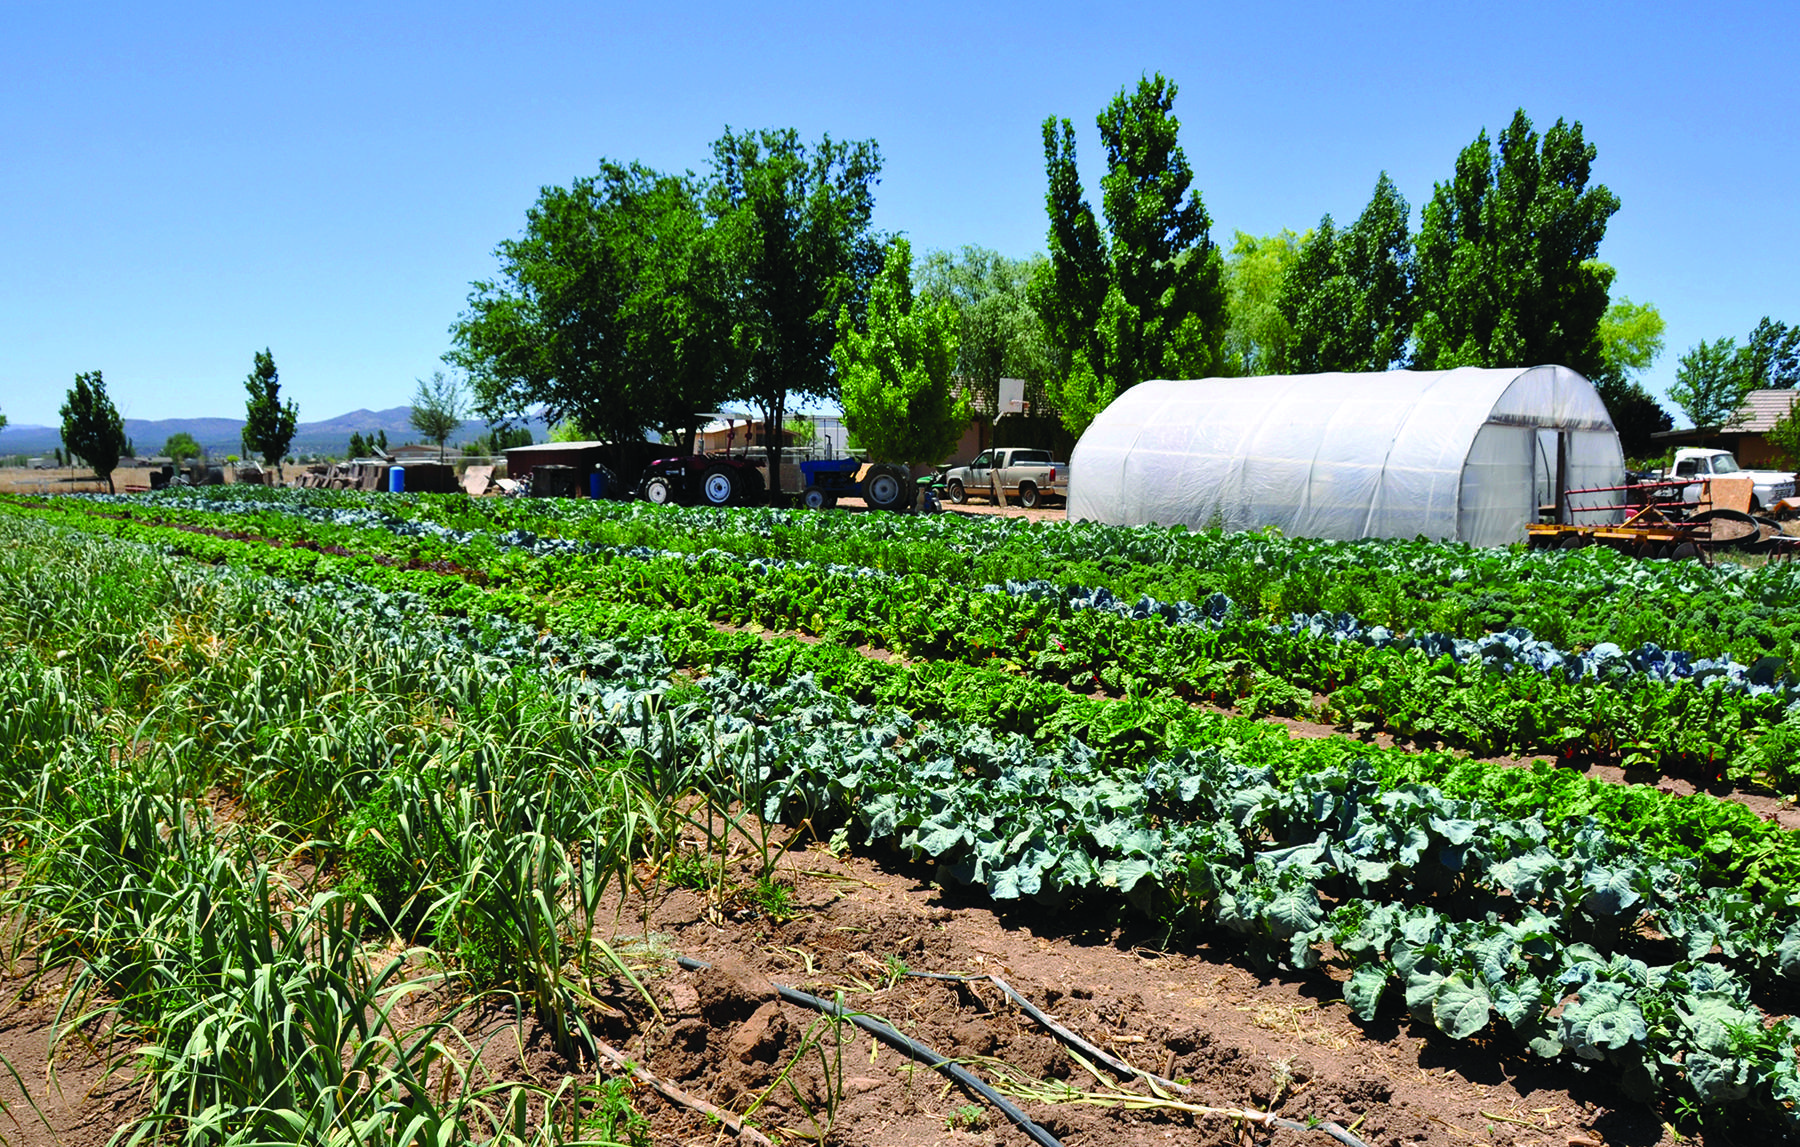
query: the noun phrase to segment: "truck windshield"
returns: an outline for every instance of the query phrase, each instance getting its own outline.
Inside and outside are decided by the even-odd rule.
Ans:
[[[1741,468],[1732,454],[1726,453],[1713,456],[1712,462],[1714,475],[1739,472]]]

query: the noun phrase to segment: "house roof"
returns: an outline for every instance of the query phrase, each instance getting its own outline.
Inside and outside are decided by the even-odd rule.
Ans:
[[[1759,389],[1750,392],[1731,428],[1736,431],[1748,433],[1767,433],[1783,417],[1789,413],[1799,392],[1792,389]]]
[[[1651,438],[1661,440],[1680,441],[1697,436],[1739,436],[1749,434],[1767,434],[1793,406],[1800,390],[1786,389],[1759,389],[1750,391],[1734,419],[1721,426],[1695,427],[1675,429],[1652,433]]]
[[[576,450],[605,447],[607,443],[591,440],[578,441],[537,443],[531,445],[508,448],[505,452],[508,456],[516,454],[548,454]]]

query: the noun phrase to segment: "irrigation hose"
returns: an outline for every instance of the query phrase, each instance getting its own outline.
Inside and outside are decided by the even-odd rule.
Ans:
[[[958,982],[988,981],[1000,989],[1013,1003],[1057,1037],[1099,1062],[1122,1079],[1143,1078],[1154,1087],[1186,1095],[1194,1094],[1192,1088],[1132,1066],[1089,1042],[1054,1020],[1019,994],[999,976],[990,974],[973,975],[908,971],[907,976],[914,978]],[[1368,1147],[1361,1140],[1337,1123],[1326,1121],[1310,1125],[1263,1112],[1248,1110],[1212,1109],[1221,1114],[1288,1130],[1301,1131],[1317,1130],[1324,1131],[1346,1147]]]
[[[996,1108],[1041,1147],[1063,1147],[1059,1141],[988,1085],[965,1068],[889,1026],[868,1016],[842,1009],[838,1004],[780,984],[773,984],[780,998],[799,1006],[846,1019],[888,1045],[946,1075]],[[709,969],[712,965],[680,955],[676,961],[681,967],[693,971]]]

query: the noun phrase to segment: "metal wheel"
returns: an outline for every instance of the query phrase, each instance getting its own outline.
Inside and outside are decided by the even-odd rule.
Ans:
[[[653,475],[645,480],[642,490],[642,494],[645,500],[658,505],[669,504],[675,500],[674,488],[668,477],[661,475]]]
[[[956,479],[951,479],[948,484],[948,494],[951,501],[959,505],[967,502],[968,496],[962,482]]]
[[[822,510],[830,507],[832,500],[829,494],[821,487],[817,485],[808,485],[803,491],[800,498],[801,505],[805,508],[813,510]]]
[[[704,501],[709,505],[717,507],[727,506],[735,503],[738,498],[740,481],[736,472],[726,467],[718,466],[708,470],[703,474],[701,482],[701,491]]]
[[[1040,492],[1034,483],[1028,481],[1021,483],[1018,495],[1018,499],[1021,506],[1027,508],[1034,508],[1040,504]]]

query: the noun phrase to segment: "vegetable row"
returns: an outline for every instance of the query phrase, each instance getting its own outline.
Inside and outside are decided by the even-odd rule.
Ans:
[[[927,575],[975,584],[1046,578],[1062,585],[1104,586],[1120,597],[1197,601],[1221,591],[1254,615],[1283,622],[1293,613],[1347,613],[1395,631],[1437,632],[1466,640],[1516,627],[1569,651],[1611,641],[1629,649],[1649,643],[1709,658],[1729,654],[1750,665],[1766,654],[1793,660],[1800,629],[1800,568],[1784,562],[1755,567],[1633,560],[1603,548],[1578,551],[1485,550],[1428,541],[1329,542],[1268,534],[1111,527],[1088,523],[1037,524],[999,517],[909,516],[743,509],[719,510],[561,500],[471,499],[453,495],[371,495],[359,492],[224,487],[113,498],[118,504],[341,516],[347,522],[404,521],[487,534],[522,528],[542,536],[657,549],[722,549],[745,556],[804,559]]]
[[[1078,688],[1234,703],[1249,713],[1319,714],[1354,728],[1457,747],[1481,755],[1540,752],[1582,755],[1761,781],[1783,792],[1800,787],[1792,745],[1800,732],[1787,684],[1772,661],[1699,660],[1645,646],[1629,654],[1609,643],[1572,655],[1516,633],[1493,634],[1473,642],[1442,635],[1405,638],[1337,616],[1268,624],[1217,593],[1196,604],[1141,599],[1129,605],[1104,587],[1070,591],[1039,579],[987,593],[987,587],[829,564],[743,557],[720,550],[682,553],[542,537],[516,528],[498,536],[385,517],[367,509],[225,515],[114,502],[35,511],[198,553],[234,553],[232,538],[266,539],[281,546],[250,557],[259,567],[296,576],[356,555],[429,593],[455,601],[469,578],[486,586],[475,596],[528,620],[539,618],[545,605],[578,597],[701,611],[714,621],[802,630],[851,645],[872,644],[915,656],[978,664],[997,657],[1045,679]],[[129,519],[133,513],[172,518],[166,528]],[[455,575],[434,588],[424,584],[434,573]]]

